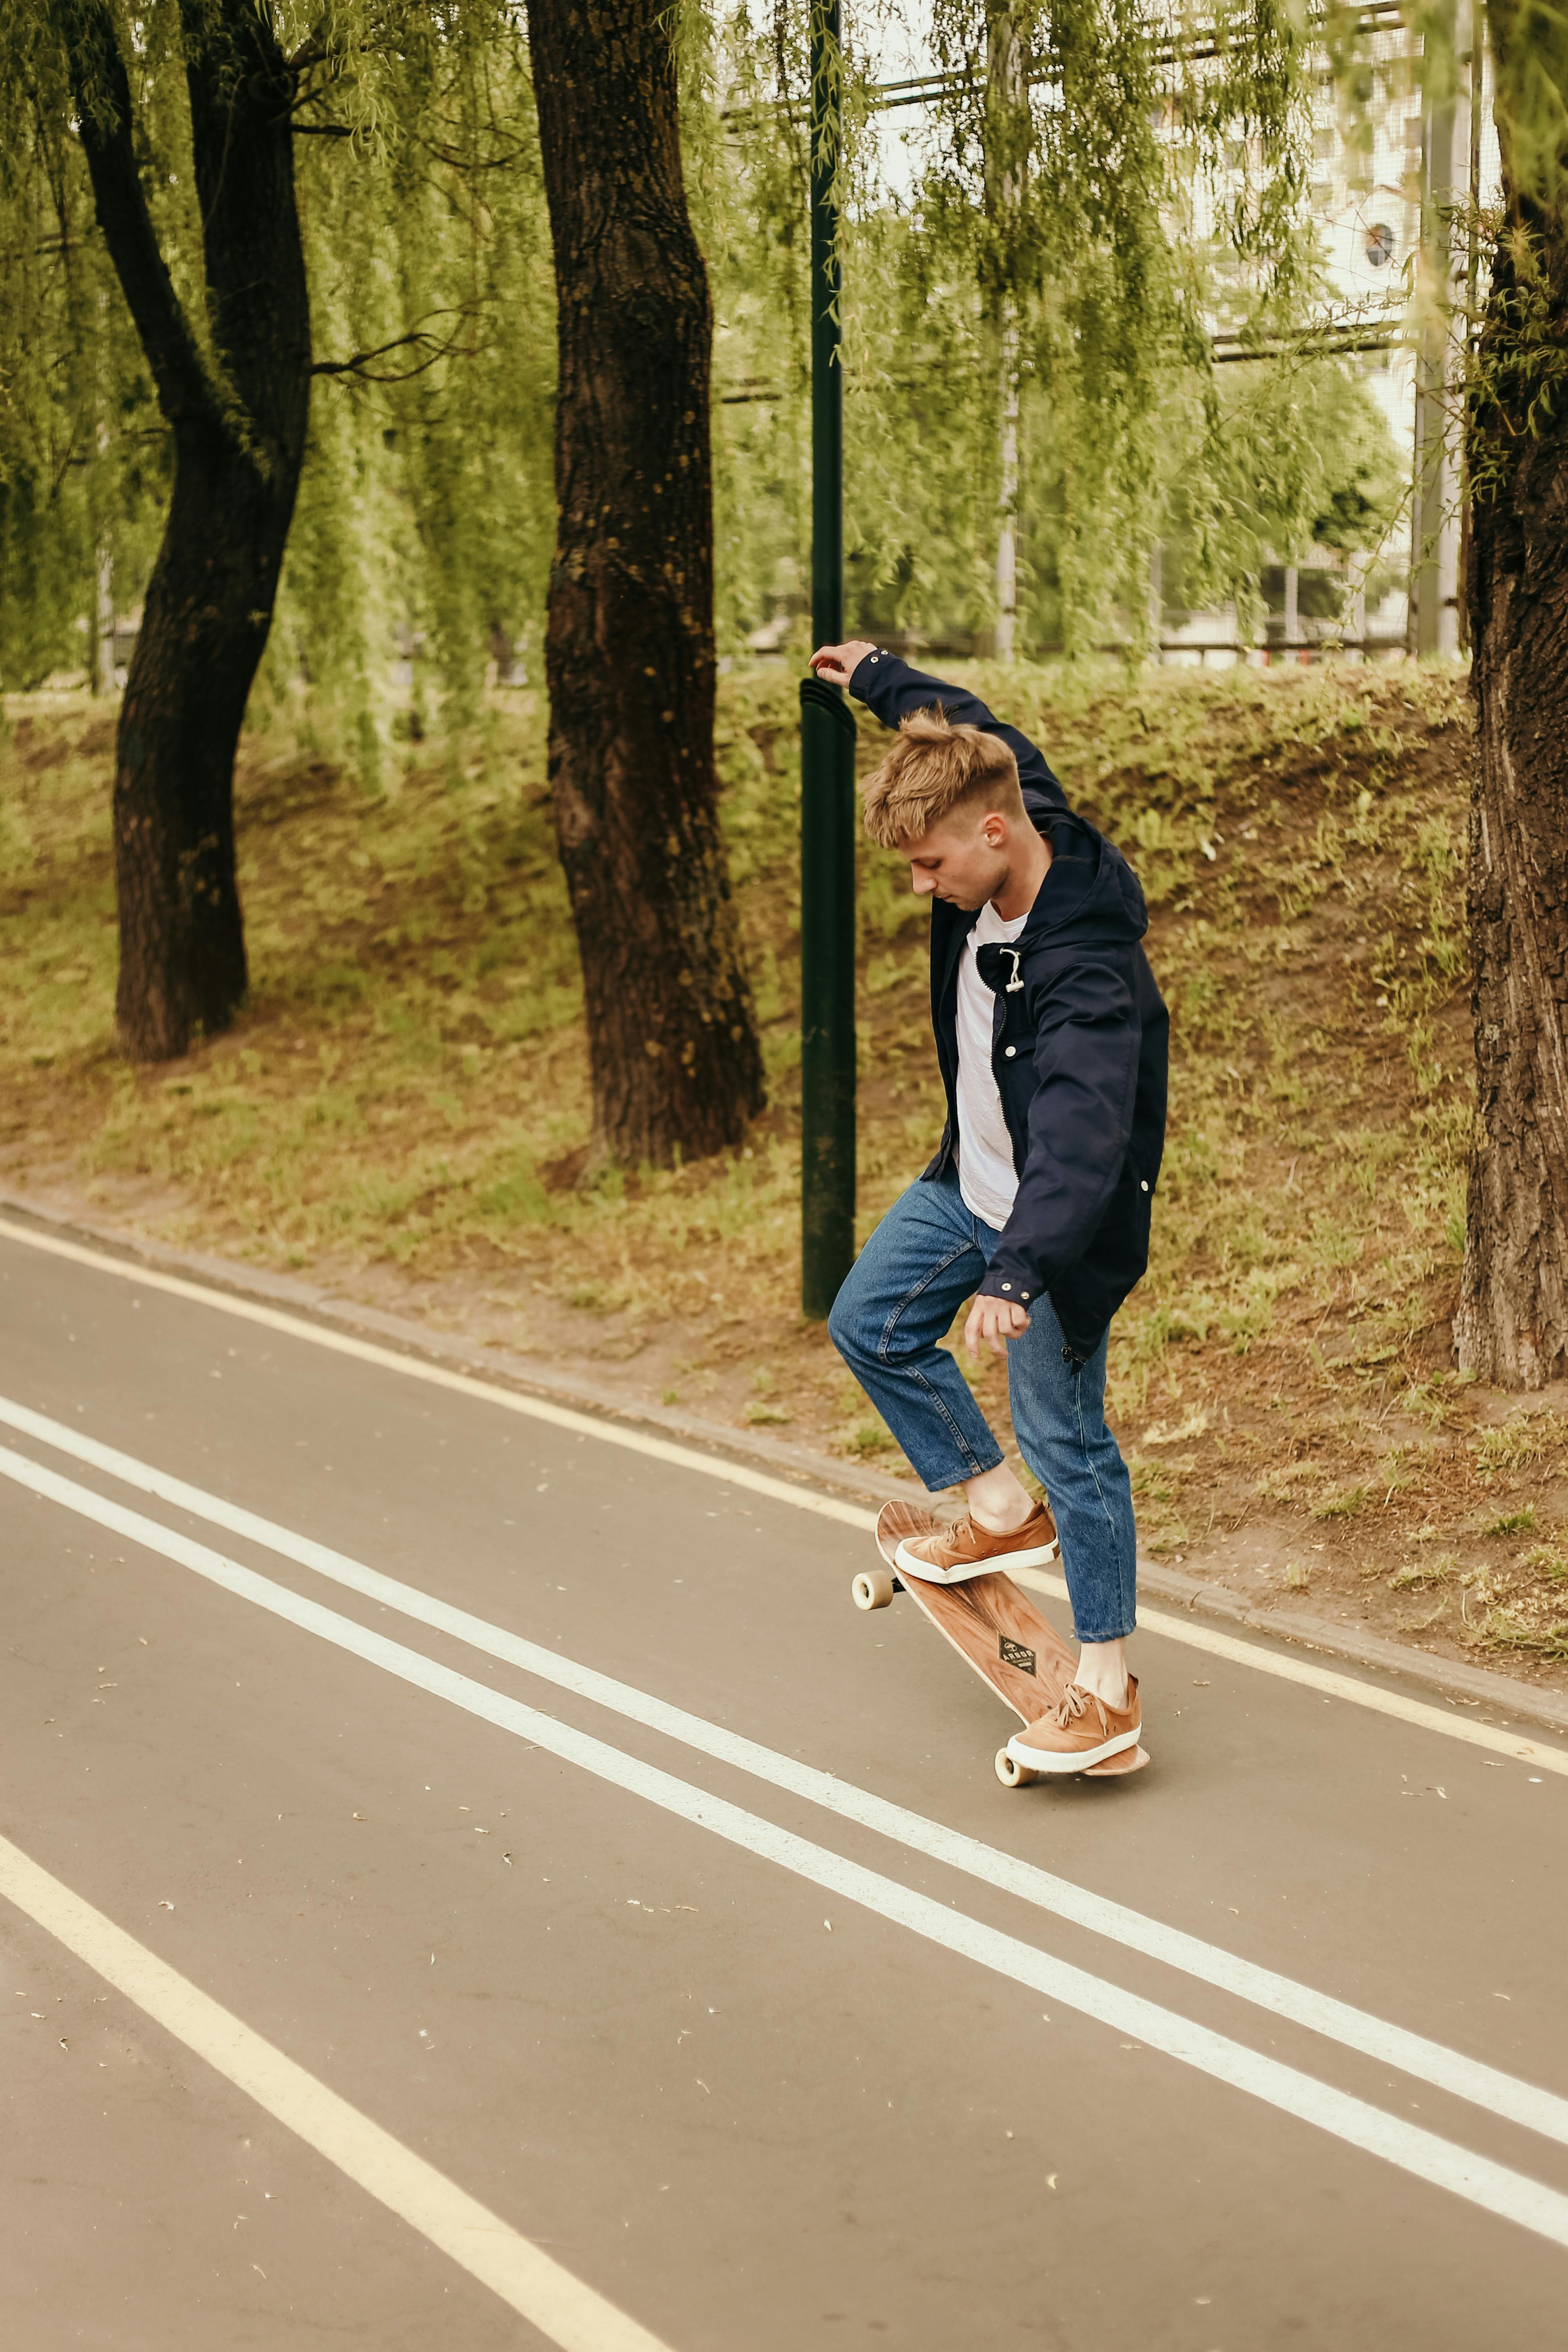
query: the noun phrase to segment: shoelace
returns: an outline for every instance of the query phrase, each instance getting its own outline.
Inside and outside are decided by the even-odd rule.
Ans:
[[[1068,1683],[1056,1711],[1055,1720],[1059,1727],[1068,1730],[1079,1718],[1086,1714],[1091,1702],[1099,1717],[1101,1729],[1109,1735],[1109,1725],[1103,1703],[1093,1694],[1086,1692],[1075,1683]]]
[[[966,1557],[978,1557],[982,1541],[990,1544],[998,1540],[999,1531],[984,1528],[971,1513],[959,1521],[940,1531],[940,1539],[942,1543]],[[1026,1521],[1019,1528],[1005,1531],[1008,1540],[1022,1534],[1030,1522]]]
[[[930,1535],[915,1538],[913,1547],[925,1558],[931,1555],[923,1547],[946,1549],[961,1559],[979,1558],[981,1541],[993,1542],[996,1539],[996,1531],[983,1528],[971,1513],[959,1521],[939,1528]],[[1009,1538],[1023,1534],[1023,1528],[1007,1531]]]
[[[952,1552],[962,1559],[976,1557],[975,1523],[971,1514],[956,1523],[939,1527],[929,1536],[916,1538],[916,1548],[921,1549],[922,1557],[942,1550]]]

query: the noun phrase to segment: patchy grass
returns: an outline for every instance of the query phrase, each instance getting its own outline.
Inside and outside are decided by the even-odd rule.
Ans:
[[[1477,1444],[1477,1467],[1482,1476],[1489,1480],[1510,1475],[1561,1449],[1568,1435],[1568,1425],[1550,1411],[1515,1411],[1500,1425],[1485,1430]]]
[[[1388,1580],[1390,1590],[1396,1592],[1407,1590],[1424,1590],[1448,1582],[1454,1574],[1454,1562],[1448,1559],[1436,1559],[1410,1564],[1397,1570]]]
[[[1354,1517],[1360,1515],[1369,1498],[1365,1486],[1356,1485],[1324,1499],[1313,1507],[1313,1517],[1321,1520]]]
[[[531,695],[507,697],[458,755],[412,746],[392,790],[369,797],[337,766],[280,741],[247,740],[237,785],[253,991],[242,1020],[175,1066],[132,1069],[112,1043],[115,930],[107,814],[110,719],[74,697],[9,701],[0,754],[0,1173],[164,1238],[288,1269],[617,1390],[891,1467],[892,1442],[798,1302],[798,1079],[795,682],[777,669],[726,677],[720,720],[727,830],[767,1055],[771,1104],[737,1153],[679,1170],[616,1169],[585,1184],[587,1099],[576,959],[542,787],[542,715]],[[1173,1013],[1172,1121],[1150,1276],[1114,1327],[1110,1383],[1149,1549],[1194,1572],[1454,1651],[1492,1652],[1528,1674],[1557,1674],[1568,1425],[1554,1410],[1488,1396],[1454,1374],[1450,1345],[1471,1114],[1460,856],[1471,745],[1464,682],[1442,669],[1121,673],[973,667],[965,675],[1044,744],[1073,797],[1129,851],[1151,901],[1150,952]],[[895,860],[860,850],[861,1233],[926,1160],[941,1120],[925,1011],[925,921]],[[989,1360],[972,1373],[977,1394],[1005,1425],[1004,1379]],[[862,767],[881,739],[862,715]]]

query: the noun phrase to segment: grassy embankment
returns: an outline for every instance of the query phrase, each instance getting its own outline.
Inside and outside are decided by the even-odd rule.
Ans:
[[[584,1190],[586,1099],[574,954],[542,793],[541,712],[515,697],[458,762],[415,750],[395,791],[371,800],[331,764],[276,742],[247,745],[238,797],[254,996],[239,1024],[174,1068],[129,1069],[110,1033],[115,948],[106,810],[110,720],[74,700],[10,702],[0,752],[0,1176],[165,1238],[289,1269],[616,1388],[830,1450],[888,1457],[888,1438],[821,1336],[798,1321],[794,680],[772,670],[725,681],[721,727],[731,849],[767,1045],[773,1106],[735,1156],[674,1171],[616,1171]],[[1464,687],[1448,675],[1352,670],[1117,677],[973,672],[1047,748],[1074,796],[1135,858],[1152,909],[1151,952],[1175,1016],[1172,1129],[1150,1277],[1117,1324],[1111,1385],[1150,1548],[1194,1572],[1441,1648],[1484,1651],[1540,1675],[1568,1656],[1568,1423],[1465,1386],[1449,1368],[1469,1101],[1460,855],[1470,743]],[[929,1154],[941,1118],[925,1024],[923,923],[892,860],[863,852],[861,1199],[867,1226]],[[987,1363],[976,1386],[1000,1411],[1001,1381]]]

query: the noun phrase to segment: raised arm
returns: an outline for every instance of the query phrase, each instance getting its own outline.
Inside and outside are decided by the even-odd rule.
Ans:
[[[826,681],[842,686],[868,707],[884,725],[894,730],[909,713],[940,707],[952,724],[970,725],[997,736],[1013,750],[1025,795],[1037,794],[1049,808],[1068,808],[1066,793],[1039,749],[1017,729],[999,721],[980,698],[963,688],[914,669],[896,656],[885,652],[865,641],[851,641],[841,646],[820,648],[811,658],[811,668]]]

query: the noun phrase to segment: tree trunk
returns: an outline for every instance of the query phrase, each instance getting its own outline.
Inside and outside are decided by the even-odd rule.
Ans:
[[[248,692],[267,640],[304,450],[310,378],[309,301],[293,183],[291,116],[295,76],[276,44],[267,11],[240,0],[181,0],[196,196],[202,218],[210,362],[184,315],[148,211],[135,158],[129,82],[107,0],[87,0],[61,16],[98,218],[143,346],[175,446],[175,483],[121,709],[113,812],[121,949],[117,1012],[123,1046],[139,1060],[182,1055],[195,1024],[214,1032],[230,1022],[247,986],[243,927],[235,869],[233,766]]]
[[[1568,341],[1568,220],[1505,189],[1505,227],[1495,259],[1468,446],[1473,498],[1467,583],[1479,734],[1470,824],[1468,893],[1479,1123],[1469,1177],[1467,1246],[1456,1339],[1460,1366],[1506,1388],[1537,1388],[1568,1371],[1568,415],[1563,355]]]
[[[558,519],[545,647],[550,708],[549,761],[556,827],[584,969],[596,1151],[629,1162],[706,1154],[734,1143],[763,1100],[763,1071],[719,825],[713,731],[715,681],[710,398],[711,315],[705,268],[689,224],[682,177],[671,19],[660,0],[529,0],[530,39],[557,280],[559,369],[555,446]]]

